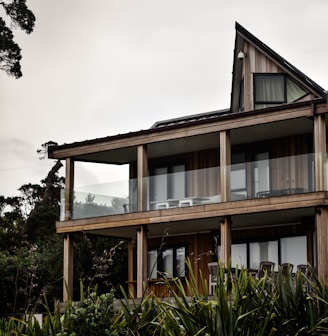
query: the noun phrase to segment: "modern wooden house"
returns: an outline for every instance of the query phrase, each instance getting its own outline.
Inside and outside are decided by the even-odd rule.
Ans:
[[[236,22],[236,33],[233,66],[231,105],[226,109],[157,122],[150,129],[96,139],[50,147],[49,158],[66,160],[65,212],[62,220],[57,223],[56,231],[64,236],[64,279],[71,290],[73,285],[73,247],[71,234],[81,231],[129,239],[128,284],[137,296],[142,296],[144,284],[161,295],[163,290],[156,280],[162,276],[183,278],[185,274],[185,258],[190,257],[197,277],[199,268],[205,276],[209,274],[208,263],[219,259],[226,264],[230,258],[233,266],[257,269],[261,261],[274,261],[276,270],[279,264],[288,262],[294,265],[310,263],[321,278],[328,280],[328,213],[326,147],[326,138],[328,108],[326,91]],[[120,184],[108,183],[86,192],[94,195],[94,201],[108,206],[98,207],[103,211],[79,212],[78,207],[79,192],[74,186],[74,174],[77,162],[87,162],[128,167],[126,180]]]

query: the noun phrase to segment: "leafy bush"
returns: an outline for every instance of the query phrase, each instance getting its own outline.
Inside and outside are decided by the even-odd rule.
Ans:
[[[117,330],[114,324],[114,320],[115,314],[113,304],[114,296],[112,292],[97,296],[96,292],[92,292],[89,297],[83,300],[76,306],[71,306],[68,316],[63,326],[63,330],[56,336],[85,336],[83,335],[94,336],[101,335],[116,336],[123,335],[123,330]]]
[[[94,292],[82,298],[78,306],[73,306],[71,301],[67,303],[62,314],[58,310],[52,315],[46,300],[47,314],[41,327],[32,318],[0,320],[0,336],[24,335],[29,336],[77,336],[86,335],[90,336],[105,335],[118,336],[122,335],[131,336],[224,336],[268,336],[277,335],[281,336],[328,335],[328,285],[314,277],[307,277],[299,272],[295,276],[285,276],[280,272],[270,279],[267,275],[260,279],[255,278],[245,269],[233,271],[229,268],[218,267],[217,282],[213,297],[208,295],[208,284],[200,272],[197,283],[190,261],[187,261],[188,277],[184,281],[179,278],[173,279],[164,278],[162,282],[167,288],[171,296],[166,298],[158,298],[153,293],[146,290],[142,299],[130,299],[123,289],[120,309],[114,310],[114,292],[98,295]]]

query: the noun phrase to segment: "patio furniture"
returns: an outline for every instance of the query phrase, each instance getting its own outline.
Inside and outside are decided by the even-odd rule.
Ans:
[[[267,277],[272,277],[272,276],[274,269],[275,263],[270,261],[261,261],[260,264],[258,272],[258,277],[259,279],[263,278],[266,273],[269,276]]]
[[[209,264],[208,262],[209,274],[209,283],[208,281],[209,289],[209,295],[213,295],[217,282],[217,278],[218,266],[219,266],[218,262],[210,262]]]
[[[283,276],[287,276],[292,274],[292,272],[294,265],[290,263],[283,263],[279,266],[281,267],[281,271]]]

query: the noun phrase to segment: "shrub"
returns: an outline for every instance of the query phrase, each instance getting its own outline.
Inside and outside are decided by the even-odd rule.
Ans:
[[[114,296],[112,292],[98,296],[94,291],[89,296],[89,297],[83,300],[76,306],[71,306],[69,313],[64,323],[62,332],[58,333],[57,336],[86,336],[84,335],[92,336],[103,335],[114,336],[123,335],[124,329],[118,329],[114,324],[114,319],[115,315],[113,303],[114,299]]]

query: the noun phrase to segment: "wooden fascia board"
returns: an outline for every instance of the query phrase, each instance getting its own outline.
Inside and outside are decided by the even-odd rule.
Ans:
[[[56,233],[62,233],[75,232],[127,227],[165,223],[196,219],[203,219],[217,217],[239,215],[264,212],[321,206],[328,206],[327,192],[317,192],[315,193],[309,193],[294,195],[230,202],[203,205],[185,208],[176,208],[137,213],[122,215],[109,216],[59,222],[56,223]]]
[[[312,117],[311,101],[307,104],[303,104],[299,107],[288,108],[280,109],[276,111],[265,111],[261,113],[254,113],[244,112],[237,115],[231,115],[229,118],[206,124],[190,126],[189,127],[167,130],[163,130],[160,132],[153,132],[149,134],[139,135],[132,137],[111,140],[100,142],[96,144],[85,144],[74,148],[70,148],[55,150],[52,153],[51,158],[58,159],[63,159],[69,157],[75,157],[82,155],[136,146],[155,143],[158,142],[183,138],[199,135],[217,132],[224,130],[230,130],[243,127],[269,123],[272,122],[298,118],[303,117]]]

